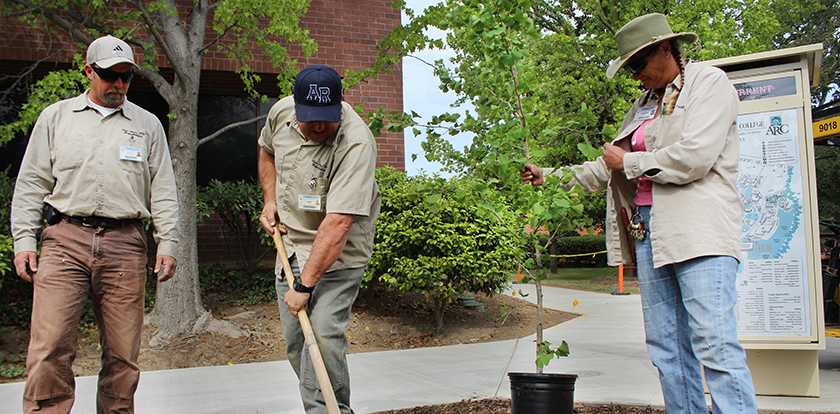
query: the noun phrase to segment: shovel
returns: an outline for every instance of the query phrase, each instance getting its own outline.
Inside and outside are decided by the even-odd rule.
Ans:
[[[305,346],[315,371],[316,377],[326,404],[327,410],[329,414],[340,414],[337,401],[322,357],[317,343],[314,334],[307,312],[302,309],[297,314],[302,331],[304,335],[305,342]],[[282,262],[284,275],[290,290],[293,289],[294,279],[285,246],[279,230],[275,228],[273,235],[273,239],[279,256]]]

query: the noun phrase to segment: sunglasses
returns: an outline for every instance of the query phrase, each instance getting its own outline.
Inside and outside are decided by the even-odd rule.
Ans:
[[[134,72],[131,70],[124,72],[118,72],[107,69],[100,68],[94,64],[91,67],[101,79],[107,82],[112,83],[116,81],[117,79],[121,79],[124,83],[130,83],[134,76]]]
[[[629,61],[624,65],[625,69],[633,75],[635,75],[643,71],[648,63],[648,57],[650,56],[660,48],[658,44],[643,51],[631,61]]]

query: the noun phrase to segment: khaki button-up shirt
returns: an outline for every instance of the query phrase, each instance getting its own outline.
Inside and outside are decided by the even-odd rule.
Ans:
[[[280,220],[289,230],[283,239],[287,244],[289,254],[295,254],[302,270],[310,254],[319,225],[328,213],[338,213],[352,215],[353,221],[344,249],[329,271],[366,266],[371,256],[375,229],[375,221],[380,211],[380,194],[374,177],[377,155],[377,147],[373,136],[366,124],[347,102],[343,103],[340,127],[335,137],[323,143],[307,141],[298,128],[292,97],[287,97],[277,102],[270,110],[266,123],[258,139],[258,143],[265,151],[274,156],[278,215]]]
[[[174,256],[176,248],[178,207],[174,174],[164,130],[159,120],[152,114],[127,100],[116,112],[104,117],[88,104],[87,92],[80,96],[55,103],[42,111],[33,129],[16,182],[11,213],[15,252],[36,250],[36,232],[41,226],[41,214],[43,203],[48,203],[66,216],[97,216],[118,219],[151,219],[158,248],[157,254]]]
[[[624,157],[624,171],[609,171],[601,157],[574,168],[576,181],[592,192],[608,186],[606,237],[610,264],[632,263],[634,247],[630,245],[619,211],[624,207],[632,217],[636,179],[644,175],[652,181],[651,240],[654,266],[658,267],[708,255],[725,255],[739,258],[743,209],[736,184],[740,154],[740,144],[736,123],[738,112],[738,99],[736,91],[722,70],[700,63],[690,63],[685,66],[685,80],[682,90],[676,95],[680,82],[680,75],[666,89],[662,106],[667,106],[671,97],[677,96],[673,112],[665,115],[662,110],[646,128],[644,139],[647,152],[627,152]],[[656,106],[659,100],[651,91],[638,98],[625,118],[620,133],[613,139],[614,144],[629,150],[629,138],[644,120],[639,110],[650,105]]]

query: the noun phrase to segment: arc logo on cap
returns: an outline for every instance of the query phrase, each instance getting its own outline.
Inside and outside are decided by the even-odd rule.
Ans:
[[[327,103],[331,103],[330,91],[330,87],[318,87],[318,85],[313,83],[314,84],[309,84],[309,91],[305,99],[308,101],[312,101],[324,104]]]

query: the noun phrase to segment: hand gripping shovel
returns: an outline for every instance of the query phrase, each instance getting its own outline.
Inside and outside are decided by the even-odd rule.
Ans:
[[[308,352],[329,414],[340,414],[337,401],[326,368],[313,332],[307,312],[303,309],[297,314],[305,340],[305,347]],[[293,289],[294,278],[288,258],[285,246],[279,231],[275,228],[273,235],[273,239],[279,256],[282,262],[284,275],[290,290]]]

